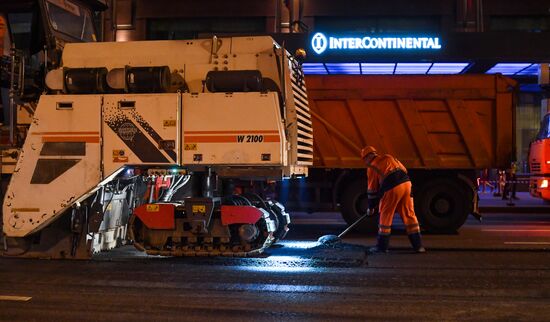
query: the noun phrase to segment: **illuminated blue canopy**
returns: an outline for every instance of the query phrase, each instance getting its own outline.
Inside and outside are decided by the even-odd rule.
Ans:
[[[470,64],[465,62],[453,63],[440,63],[435,63],[304,63],[303,68],[305,75],[312,75],[338,74],[351,75],[373,75],[396,74],[426,74],[430,75],[441,74],[459,74],[464,72]]]
[[[504,75],[517,76],[537,76],[538,72],[539,64],[529,63],[498,63],[490,69],[485,73],[490,74],[500,73]]]

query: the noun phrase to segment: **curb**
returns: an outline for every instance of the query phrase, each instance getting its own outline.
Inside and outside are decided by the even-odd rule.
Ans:
[[[550,206],[533,206],[529,207],[523,206],[488,206],[486,207],[479,207],[479,211],[481,214],[486,213],[550,213]]]

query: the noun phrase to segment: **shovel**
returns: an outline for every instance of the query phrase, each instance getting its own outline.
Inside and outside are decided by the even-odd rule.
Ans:
[[[336,243],[341,242],[341,238],[366,218],[371,217],[376,215],[376,212],[374,211],[371,212],[369,208],[366,213],[355,221],[355,222],[348,227],[342,232],[338,235],[326,235],[322,236],[318,239],[318,243],[327,245]]]

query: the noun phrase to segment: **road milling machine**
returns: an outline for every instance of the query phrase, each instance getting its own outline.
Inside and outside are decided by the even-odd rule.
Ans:
[[[34,108],[22,147],[10,154],[16,161],[3,201],[3,233],[0,252],[5,256],[82,259],[129,242],[148,254],[174,256],[252,256],[260,253],[287,233],[290,218],[283,205],[256,192],[267,181],[306,175],[313,158],[313,135],[301,63],[268,36],[185,40],[102,43],[65,43],[59,64],[45,73],[45,88]],[[64,3],[48,0],[49,5]]]

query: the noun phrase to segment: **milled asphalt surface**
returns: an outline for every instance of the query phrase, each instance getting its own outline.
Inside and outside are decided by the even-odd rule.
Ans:
[[[307,321],[463,321],[547,321],[550,314],[550,259],[548,251],[550,240],[550,214],[494,214],[487,214],[482,223],[471,220],[455,235],[423,235],[429,253],[420,255],[412,253],[404,234],[397,223],[392,238],[392,249],[389,254],[365,255],[365,247],[373,243],[374,237],[355,234],[345,237],[346,244],[333,248],[319,247],[315,242],[320,235],[340,232],[346,226],[336,214],[315,214],[297,214],[289,238],[260,258],[166,258],[144,255],[127,246],[110,253],[102,253],[90,261],[29,260],[0,258],[0,321]],[[29,301],[6,300],[6,296],[30,297]]]
[[[299,265],[295,259],[281,258],[275,261],[256,259],[255,265],[247,260],[228,260],[233,263],[226,266],[226,260],[195,258],[152,258],[145,256],[122,259],[102,259],[91,261],[51,261],[0,259],[0,295],[13,295],[33,297],[27,301],[0,301],[0,321],[210,321],[214,320],[235,321],[325,321],[408,320],[450,321],[459,320],[482,321],[545,321],[550,311],[550,255],[531,252],[433,252],[419,256],[406,251],[395,251],[389,254],[369,256],[368,265],[345,267],[330,267]]]

